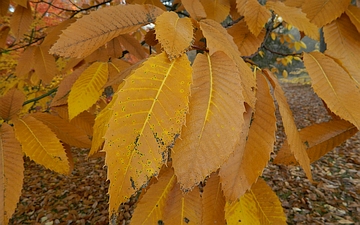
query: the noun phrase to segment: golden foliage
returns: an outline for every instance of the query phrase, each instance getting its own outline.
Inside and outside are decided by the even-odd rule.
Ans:
[[[190,14],[191,18],[198,20],[199,20],[203,19],[207,17],[204,7],[201,3],[200,0],[183,0],[181,1],[187,12]]]
[[[307,14],[306,15],[309,20],[313,23],[319,27],[325,26],[327,24],[339,17],[347,9],[351,1],[352,0],[316,0],[318,1],[310,0],[305,0],[304,4],[302,6],[302,11]]]
[[[56,172],[63,174],[67,174],[70,172],[68,159],[66,156],[64,148],[57,137],[48,127],[38,120],[31,116],[28,116],[24,118],[18,118],[13,120],[15,130],[15,134],[17,139],[22,146],[22,151],[29,157],[37,163],[46,167]]]
[[[230,11],[230,4],[228,0],[220,0],[216,1],[212,0],[200,0],[201,4],[202,4],[204,9],[207,16],[206,17],[207,19],[211,19],[215,21],[220,23],[224,21],[228,15]]]
[[[275,1],[267,1],[266,5],[269,9],[273,10],[287,22],[296,27],[301,31],[305,32],[305,34],[312,38],[316,40],[319,40],[319,34],[318,27],[309,21],[309,20],[306,16],[306,14],[301,11],[301,9],[290,7],[279,1],[273,2]]]
[[[33,113],[32,116],[43,123],[52,130],[61,141],[68,144],[72,146],[75,146],[81,148],[88,148],[91,146],[91,142],[87,135],[84,131],[77,127],[72,124],[66,120],[54,115],[46,113]]]
[[[266,183],[263,179],[259,179],[252,187],[248,192],[241,197],[239,201],[228,203],[225,208],[226,219],[228,223],[233,224],[252,224],[256,225],[277,224],[286,224],[286,218],[282,208],[281,203],[276,195]]]
[[[319,52],[304,53],[304,63],[312,81],[312,86],[316,94],[323,99],[331,111],[342,118],[349,121],[359,129],[360,127],[360,112],[356,104],[352,104],[353,101],[358,102],[360,101],[360,91],[357,85],[353,81],[346,71],[331,58]]]
[[[20,57],[17,64],[15,72],[15,75],[20,78],[23,77],[33,69],[35,63],[35,59],[34,54],[37,47],[33,46],[29,46],[31,47],[26,48],[24,52]]]
[[[214,173],[208,179],[204,188],[202,198],[202,217],[201,224],[225,224],[225,212],[224,210],[226,202],[225,198],[223,194],[221,186],[220,179],[218,175]]]
[[[176,58],[182,55],[190,46],[193,40],[193,29],[191,20],[188,18],[179,18],[177,14],[173,12],[166,12],[156,18],[155,29],[156,36],[159,41],[167,54],[168,54],[170,59]]]
[[[57,72],[55,60],[53,56],[48,53],[49,49],[49,46],[38,46],[34,51],[34,58],[36,59],[34,63],[34,68],[37,75],[45,84],[49,84],[52,80],[54,76]]]
[[[248,56],[249,56],[255,53],[258,49],[262,43],[265,36],[265,31],[264,29],[260,32],[258,36],[253,35],[247,27],[245,21],[240,21],[240,22],[228,28],[228,32],[233,38],[234,42],[237,46],[239,51],[240,51],[241,55]]]
[[[357,31],[356,27],[351,23],[350,18],[343,14],[340,18],[334,21],[330,24],[324,27],[324,36],[327,41],[327,49],[326,54],[341,61],[337,62],[348,71],[353,80],[359,84],[360,84],[360,73],[359,75],[360,67],[360,59],[358,56],[360,53],[360,35]]]
[[[262,74],[258,72],[257,77],[257,99],[255,107],[255,112],[253,116],[246,143],[241,157],[232,157],[221,167],[220,172],[221,181],[226,199],[232,201],[234,201],[244,194],[256,181],[262,172],[270,158],[270,154],[273,150],[275,139],[276,122],[275,113],[275,106],[267,83]]]
[[[110,211],[112,215],[115,212],[122,201],[129,197],[145,183],[149,177],[157,174],[163,163],[167,161],[167,147],[173,144],[175,138],[180,134],[182,125],[185,123],[185,117],[188,110],[188,97],[190,93],[191,75],[191,69],[190,64],[185,55],[170,62],[165,53],[150,58],[146,61],[127,78],[124,85],[116,94],[116,101],[112,108],[114,112],[109,123],[105,136],[106,165],[108,166],[108,178],[110,182],[109,195],[110,193]]]
[[[20,197],[22,188],[24,175],[23,174],[24,169],[23,162],[23,155],[20,144],[16,139],[13,130],[11,126],[7,124],[2,124],[0,127],[0,182],[0,224],[7,224],[11,216],[14,212]]]
[[[21,109],[23,103],[25,99],[25,95],[19,90],[15,88],[14,88],[10,90],[4,95],[0,97],[0,106],[1,104],[0,113],[0,118],[4,120],[9,120],[13,118]]]
[[[140,199],[132,217],[132,223],[137,224],[156,224],[159,220],[163,220],[165,216],[165,210],[166,202],[169,201],[170,193],[174,188],[177,185],[176,178],[171,167],[165,167],[160,173],[158,177],[158,181],[156,182],[157,178],[153,178],[152,181],[157,183],[155,183],[149,186],[150,187]]]
[[[294,120],[291,109],[290,109],[283,91],[280,85],[274,75],[268,70],[263,70],[269,80],[274,89],[274,96],[278,103],[279,107],[279,111],[282,118],[285,134],[286,134],[290,149],[292,153],[303,169],[305,173],[309,180],[312,180],[312,176],[311,171],[309,158],[306,153],[305,144],[302,142]]]
[[[155,18],[160,15],[163,11],[155,6],[149,5],[119,5],[114,7],[107,7],[92,13],[86,16],[72,24],[61,34],[59,39],[51,49],[50,53],[68,57],[84,57],[90,54],[98,48],[118,35],[129,33],[136,30],[142,26],[155,21]],[[82,34],[81,30],[86,30],[86,32]]]
[[[108,63],[96,62],[87,68],[79,77],[75,82],[70,91],[68,100],[69,108],[69,119],[71,120],[80,113],[89,108],[98,100],[102,93],[103,87],[107,80],[108,76]]]
[[[360,8],[359,8],[355,6],[349,5],[348,9],[346,11],[347,16],[349,17],[351,21],[356,27],[359,33],[360,33]]]
[[[17,39],[21,39],[25,33],[29,30],[33,20],[32,12],[31,8],[27,2],[25,7],[19,4],[20,5],[16,5],[15,12],[11,18],[10,23],[12,33],[14,34]]]
[[[255,95],[253,91],[255,86],[255,79],[251,70],[240,57],[240,53],[237,48],[236,44],[234,43],[233,39],[221,25],[212,20],[205,19],[205,20],[200,21],[200,27],[204,35],[207,40],[207,47],[208,45],[210,55],[217,51],[223,51],[228,57],[234,61],[239,69],[242,87],[242,93],[245,99],[246,103],[253,107],[255,103]]]
[[[245,110],[244,105],[243,97],[240,92],[234,91],[241,88],[238,72],[235,64],[222,52],[217,52],[212,55],[213,56],[198,54],[193,65],[193,85],[191,90],[190,109],[189,113],[186,119],[187,123],[183,129],[180,138],[176,143],[172,157],[176,175],[183,189],[190,189],[219,168],[234,150],[236,144],[240,138],[239,134],[244,121],[242,117]],[[186,163],[193,160],[198,162],[195,164]],[[224,72],[227,76],[223,76]],[[214,155],[218,157],[211,157]]]
[[[105,154],[109,186],[109,214],[116,217],[120,204],[139,191],[143,191],[132,219],[134,224],[227,224],[236,224],[240,219],[242,224],[285,224],[286,220],[278,198],[263,180],[259,179],[274,147],[276,123],[274,97],[277,102],[287,139],[275,159],[276,163],[300,165],[311,181],[310,163],[318,159],[339,144],[356,133],[360,126],[360,114],[357,106],[360,99],[360,9],[350,4],[350,0],[305,0],[267,1],[265,6],[254,0],[177,0],[165,7],[160,0],[130,0],[123,4],[113,3],[106,5],[91,2],[89,8],[75,9],[72,15],[61,13],[64,21],[55,26],[44,21],[51,13],[38,12],[37,1],[15,0],[15,13],[8,10],[10,1],[0,1],[0,13],[3,23],[0,29],[0,91],[0,223],[7,223],[16,206],[23,178],[22,152],[39,164],[62,174],[68,174],[74,167],[70,147],[91,148],[89,156]],[[326,104],[334,120],[326,123],[315,124],[298,131],[291,111],[279,82],[269,71],[280,71],[273,65],[257,65],[257,58],[271,56],[268,52],[281,56],[276,62],[282,66],[283,77],[292,76],[289,66],[295,60],[303,60],[315,92]],[[327,50],[323,53],[316,52],[304,53],[305,42],[302,38],[306,35],[315,40],[319,39],[319,28],[323,28]],[[296,51],[288,54],[276,51],[266,40],[272,40]],[[281,31],[295,27],[300,31],[300,39]]]
[[[257,37],[260,33],[271,16],[271,15],[270,11],[269,11],[256,0],[247,0],[247,1],[244,7],[244,19],[249,29],[254,36]]]
[[[301,139],[307,146],[307,153],[309,157],[311,163],[319,159],[324,155],[330,151],[335,147],[339,145],[349,138],[355,134],[358,130],[354,125],[344,120],[333,120],[328,122],[317,124],[311,125],[302,129],[299,133],[300,133]],[[274,163],[278,164],[289,165],[296,165],[297,163],[294,157],[290,154],[288,143],[285,141],[282,147],[279,151],[276,158],[275,157]]]

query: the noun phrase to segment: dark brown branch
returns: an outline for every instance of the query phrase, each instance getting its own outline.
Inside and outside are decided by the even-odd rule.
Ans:
[[[283,53],[275,51],[271,49],[265,45],[264,44],[263,48],[272,53],[275,54],[283,56],[287,57],[285,56],[300,56],[303,54],[299,53]]]

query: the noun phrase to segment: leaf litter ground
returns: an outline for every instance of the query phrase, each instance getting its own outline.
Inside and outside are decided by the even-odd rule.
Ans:
[[[310,183],[302,170],[298,167],[288,167],[276,165],[270,163],[264,171],[263,177],[277,194],[280,198],[285,211],[288,217],[288,224],[351,224],[360,225],[360,132],[316,162],[311,165],[315,183]],[[61,224],[108,224],[108,198],[107,194],[108,184],[106,180],[106,170],[103,166],[105,161],[101,158],[86,160],[88,149],[72,149],[74,157],[75,168],[70,176],[63,176],[52,172],[26,159],[25,164],[25,173],[24,188],[17,209],[9,224],[42,224],[46,225]],[[320,99],[316,97],[309,85],[291,84],[283,84],[283,86],[299,129],[312,124],[328,121],[329,117]],[[135,199],[131,199],[120,207],[119,224],[128,224],[131,219],[131,215],[136,205]],[[279,120],[275,151],[279,149],[284,139],[283,125]]]

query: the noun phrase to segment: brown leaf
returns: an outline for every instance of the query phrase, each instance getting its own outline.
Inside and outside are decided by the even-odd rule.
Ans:
[[[2,25],[0,31],[0,48],[5,48],[7,39],[8,37],[8,35],[10,31],[10,27],[6,25]]]
[[[83,58],[87,56],[106,43],[119,35],[129,33],[135,31],[142,26],[154,21],[156,17],[164,12],[159,8],[151,5],[124,5],[120,4],[120,5],[103,8],[83,17],[72,24],[61,34],[59,39],[50,50],[50,54],[58,54],[62,56]],[[81,32],[82,30],[86,30],[86,32]]]
[[[276,123],[275,112],[275,106],[267,82],[261,73],[257,73],[257,82],[258,84],[257,89],[255,111],[248,134],[244,152],[242,157],[232,157],[221,167],[220,172],[221,181],[226,199],[230,201],[235,201],[249,189],[262,173],[270,158],[270,154],[273,150],[275,138]]]
[[[201,224],[225,224],[225,213],[224,209],[226,201],[222,191],[220,180],[219,176],[215,172],[209,177],[203,190],[202,199],[202,217]]]
[[[244,106],[243,97],[239,90],[241,86],[236,65],[222,52],[216,52],[212,56],[208,55],[198,54],[193,65],[193,81],[189,109],[186,119],[186,126],[182,128],[181,136],[176,142],[172,156],[175,173],[182,188],[187,190],[192,188],[221,166],[235,150],[235,145],[239,141],[242,124],[244,123],[243,114],[245,110]],[[198,163],[193,164],[187,163],[194,160]]]
[[[17,39],[21,39],[29,30],[33,20],[31,7],[30,6],[28,2],[26,7],[19,5],[16,6],[15,11],[10,20],[10,23],[11,29],[16,38]]]
[[[263,30],[264,26],[267,22],[271,16],[271,14],[269,10],[264,6],[260,4],[257,0],[247,0],[244,11],[244,19],[248,27],[251,32],[255,37],[259,36],[260,32]]]
[[[310,161],[308,156],[306,153],[306,149],[304,144],[301,139],[298,131],[293,117],[292,112],[288,104],[284,93],[281,87],[276,78],[268,69],[262,71],[264,72],[274,89],[274,94],[279,106],[280,113],[283,123],[286,136],[292,153],[303,169],[307,176],[309,180],[312,180],[312,177],[310,165]]]
[[[25,100],[25,94],[19,90],[15,88],[9,90],[6,94],[0,97],[0,117],[5,120],[9,120],[11,119],[20,111]]]
[[[358,130],[354,125],[344,120],[332,120],[332,121],[319,124],[316,124],[306,127],[299,132],[302,140],[307,146],[307,153],[309,157],[311,163],[315,162],[334,148],[342,143],[346,140],[354,135]],[[296,161],[292,154],[290,153],[289,148],[287,141],[285,141],[282,147],[279,151],[276,158],[272,161],[276,164],[291,165],[297,165]]]
[[[302,6],[302,11],[307,14],[306,15],[312,23],[316,24],[319,28],[324,26],[337,18],[341,16],[341,14],[345,12],[345,11],[348,7],[351,1],[352,0],[316,0],[318,1],[310,0],[305,0],[304,4]]]
[[[35,62],[34,67],[36,73],[39,77],[45,84],[49,84],[57,73],[56,63],[55,62],[55,58],[51,55],[48,53],[49,49],[49,46],[45,46],[39,45],[41,46],[37,46],[34,52],[34,57],[36,58]]]
[[[136,58],[140,60],[145,59],[148,55],[145,51],[144,47],[139,43],[139,41],[132,36],[128,34],[124,34],[117,37],[118,41],[123,45],[125,50],[128,50],[130,54],[133,54]]]
[[[24,170],[23,159],[23,152],[22,154],[20,143],[16,140],[13,128],[9,125],[7,123],[3,123],[0,127],[0,191],[0,224],[8,224],[8,222],[15,210],[20,197],[23,184],[24,175],[23,174]]]
[[[205,11],[207,16],[206,17],[207,19],[211,19],[219,23],[223,22],[229,14],[230,10],[230,4],[228,0],[216,0],[218,1],[210,0],[200,0],[201,3]]]
[[[198,20],[199,20],[203,19],[207,17],[204,7],[201,3],[200,0],[182,0],[181,2],[185,8],[188,13],[189,13],[191,18]]]
[[[233,37],[234,41],[242,55],[245,56],[250,56],[258,50],[258,49],[261,45],[265,36],[265,29],[264,29],[260,32],[258,36],[253,35],[247,27],[245,21],[243,20],[228,28],[228,33]]]
[[[21,55],[18,61],[18,63],[16,67],[15,74],[17,77],[21,78],[25,76],[27,74],[33,69],[35,62],[35,56],[34,58],[35,50],[38,48],[35,46],[31,46],[27,48],[26,48],[24,52]]]

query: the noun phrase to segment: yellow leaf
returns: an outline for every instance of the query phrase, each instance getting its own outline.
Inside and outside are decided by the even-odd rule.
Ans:
[[[244,20],[241,20],[241,21],[232,26],[228,29],[228,33],[233,37],[234,42],[237,46],[242,55],[249,56],[256,52],[262,43],[264,39],[265,35],[265,30],[262,30],[258,36],[253,35],[248,29]]]
[[[105,140],[104,137],[105,134],[107,129],[107,123],[108,125],[113,114],[113,112],[112,108],[116,99],[116,95],[114,95],[112,100],[96,117],[94,127],[94,133],[93,135],[91,148],[88,157],[90,157],[99,151],[99,150],[102,146]]]
[[[276,2],[272,1],[266,1],[266,6],[270,9],[275,11],[275,13],[282,17],[285,21],[296,27],[301,31],[304,31],[306,35],[315,40],[319,40],[319,31],[316,25],[312,24],[306,16],[306,14],[301,11],[301,9],[286,6],[283,2],[277,1]]]
[[[200,2],[200,0],[182,0],[181,2],[185,8],[188,13],[189,13],[190,17],[194,19],[199,20],[203,19],[207,17],[204,7]]]
[[[59,140],[53,132],[45,125],[31,116],[27,116],[26,118],[13,120],[15,131],[16,139],[21,143],[23,152],[38,164],[45,166],[45,167],[61,174],[67,174],[70,172],[68,159],[66,155],[65,151]]]
[[[38,48],[34,46],[31,46],[25,49],[25,50],[21,55],[18,61],[15,72],[15,75],[20,78],[23,77],[32,70],[35,63],[34,51]]]
[[[142,198],[139,199],[137,206],[132,216],[131,221],[134,224],[158,224],[158,220],[159,221],[163,220],[164,216],[164,212],[166,203],[169,199],[171,190],[177,185],[176,178],[171,167],[164,167],[161,171],[158,178],[152,178],[154,179],[158,179],[157,183],[151,185],[145,193]]]
[[[75,146],[81,148],[88,148],[91,146],[91,142],[86,133],[82,130],[76,127],[70,123],[68,121],[57,116],[46,113],[35,113],[31,116],[42,122],[54,132],[60,140],[72,146]]]
[[[224,21],[229,14],[230,10],[230,5],[229,0],[216,0],[218,1],[210,0],[200,0],[200,1],[203,6],[207,16],[207,19],[211,19],[216,21],[220,23]]]
[[[130,54],[134,55],[134,56],[140,60],[145,59],[148,55],[143,47],[139,42],[139,41],[132,36],[128,34],[124,34],[117,37],[117,38],[124,47],[124,49],[128,50]]]
[[[279,225],[286,224],[286,217],[284,213],[282,208],[281,203],[276,194],[266,183],[263,179],[259,179],[245,195],[241,197],[239,201],[228,203],[225,208],[226,220],[228,224],[240,224],[263,225],[274,224]]]
[[[25,100],[25,95],[19,90],[15,88],[9,90],[6,94],[0,97],[0,118],[1,118],[5,120],[9,120],[20,111]]]
[[[296,51],[299,51],[302,47],[301,43],[299,42],[294,42],[294,46]]]
[[[306,44],[302,41],[300,41],[300,44],[302,48],[306,49],[307,48]]]
[[[51,107],[63,105],[67,104],[68,100],[68,95],[70,92],[71,88],[75,82],[83,72],[86,68],[86,65],[83,65],[75,70],[70,74],[63,79],[59,85],[58,89],[50,105]]]
[[[265,54],[263,51],[259,51],[259,55],[263,58]]]
[[[360,34],[360,8],[357,7],[352,5],[349,5],[348,9],[346,11],[347,16],[349,17],[351,21],[358,31]]]
[[[275,138],[276,123],[275,112],[275,106],[267,82],[261,73],[257,73],[257,82],[258,84],[257,89],[255,111],[248,134],[244,152],[242,157],[237,157],[237,153],[232,157],[221,167],[220,172],[221,181],[226,199],[231,201],[235,201],[247,191],[256,181],[261,174],[264,168],[267,164],[270,158],[270,154],[273,150]]]
[[[288,72],[285,70],[283,70],[282,75],[285,79],[286,78],[288,77]]]
[[[163,12],[161,9],[151,5],[123,5],[121,4],[116,6],[106,7],[91,13],[91,14],[83,17],[72,24],[68,28],[64,30],[59,39],[53,46],[50,51],[51,54],[56,54],[67,57],[77,57],[79,58],[87,56],[100,47],[117,36],[135,31],[142,26],[155,21],[153,20]]]
[[[284,127],[284,130],[287,137],[287,140],[289,144],[291,152],[292,152],[307,176],[309,180],[312,180],[312,177],[309,158],[306,153],[306,149],[304,144],[301,139],[298,131],[293,117],[292,112],[288,104],[284,93],[282,89],[275,76],[268,70],[264,70],[264,74],[268,77],[269,80],[274,89],[274,94],[279,106],[280,115],[281,115]]]
[[[360,112],[357,103],[360,102],[360,92],[358,87],[345,70],[332,59],[322,53],[316,52],[308,53],[304,53],[304,64],[309,74],[312,81],[312,86],[316,94],[322,99],[323,99],[330,110],[340,117],[351,122],[359,129],[360,127]]]
[[[147,182],[148,178],[158,173],[163,163],[167,161],[167,152],[168,146],[173,145],[174,140],[180,133],[182,126],[185,122],[185,117],[188,110],[188,97],[190,93],[191,75],[191,68],[187,56],[180,57],[170,62],[165,53],[150,58],[146,61],[127,78],[124,85],[117,93],[117,99],[112,109],[114,112],[105,135],[105,140],[104,149],[106,153],[106,164],[108,167],[108,178],[110,181],[109,193],[110,197],[110,214],[115,213],[121,202],[128,198],[138,190],[141,186]]]
[[[244,15],[244,19],[249,29],[254,36],[258,36],[271,16],[271,12],[267,9],[256,0],[247,0],[245,7]]]
[[[8,222],[15,210],[20,197],[23,184],[23,180],[24,176],[23,173],[24,169],[23,160],[23,155],[20,144],[16,139],[13,129],[9,124],[3,123],[0,127],[0,224],[8,224]]]
[[[274,40],[276,39],[276,33],[275,32],[271,32],[270,35],[271,35],[271,39]]]
[[[187,17],[183,18],[179,18],[175,12],[166,12],[156,18],[155,28],[155,32],[157,38],[168,55],[170,59],[176,58],[182,55],[190,46],[193,40],[193,29],[191,20]]]
[[[323,28],[324,36],[326,40],[327,48],[326,54],[341,61],[337,62],[342,66],[345,67],[352,79],[356,82],[359,87],[360,83],[360,58],[358,57],[360,54],[360,35],[357,31],[356,27],[352,24],[350,20],[346,15],[342,15],[342,16],[328,25]]]
[[[304,128],[300,131],[300,135],[303,142],[308,146],[307,151],[311,164],[312,163],[319,159],[334,148],[342,143],[346,140],[354,135],[358,130],[354,125],[344,120],[333,120],[328,122],[318,124],[314,124]],[[277,154],[277,156],[273,162],[277,164],[290,165],[297,165],[297,163],[293,156],[290,152],[287,142],[284,142],[281,148]]]
[[[225,214],[224,209],[226,201],[222,191],[219,177],[217,174],[213,173],[206,182],[206,184],[203,190],[202,199],[202,219],[201,224],[225,224]]]
[[[16,6],[15,11],[11,17],[10,21],[10,25],[12,33],[15,35],[16,39],[21,39],[29,30],[33,20],[32,11],[30,6],[28,2],[27,4],[28,7],[26,7],[19,5]]]
[[[76,81],[72,87],[68,97],[69,113],[69,119],[71,120],[80,113],[88,109],[98,100],[102,93],[103,87],[107,80],[108,76],[108,64],[101,62],[95,62],[84,71]]]
[[[305,1],[302,7],[302,10],[306,15],[312,23],[316,24],[319,28],[322,27],[336,19],[336,18],[340,17],[342,13],[344,13],[351,1],[352,0],[315,0],[317,1],[311,0],[305,0]]]
[[[221,25],[213,20],[206,19],[200,21],[200,27],[206,39],[206,43],[209,48],[210,55],[214,54],[217,51],[222,51],[232,60],[236,63],[237,68],[238,68],[242,86],[242,93],[244,96],[246,102],[252,107],[254,107],[255,101],[255,97],[254,88],[256,85],[255,78],[251,70],[242,59],[240,56],[241,55],[233,39]]]
[[[236,144],[240,138],[241,127],[244,121],[243,116],[245,109],[242,95],[240,91],[241,87],[238,71],[235,64],[222,52],[216,52],[212,56],[208,55],[198,54],[193,65],[193,85],[191,91],[190,106],[190,110],[186,120],[187,122],[181,133],[181,138],[177,140],[172,155],[174,170],[180,184],[183,189],[191,189],[200,182],[207,176],[216,171],[234,151]],[[190,164],[189,161],[196,161],[196,164]]]
[[[180,225],[191,224],[201,224],[201,201],[200,192],[198,188],[195,189],[188,193],[184,194],[181,190],[178,184],[170,191],[167,203],[165,207],[164,214],[164,218],[163,220],[164,224]]]
[[[57,71],[55,60],[53,56],[48,53],[49,49],[49,46],[43,46],[40,45],[35,49],[34,54],[35,59],[34,68],[36,73],[41,80],[46,84],[50,84],[50,83],[55,75],[56,75]]]

